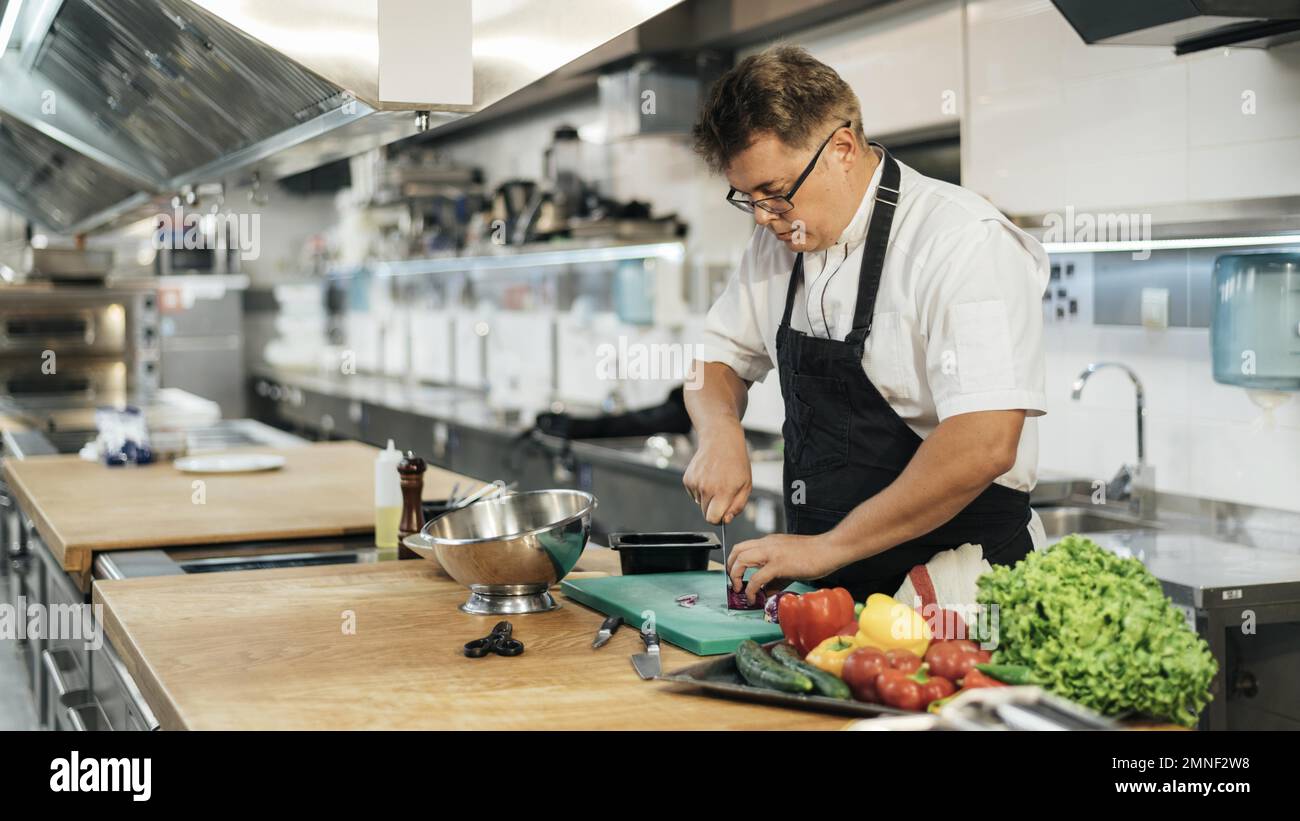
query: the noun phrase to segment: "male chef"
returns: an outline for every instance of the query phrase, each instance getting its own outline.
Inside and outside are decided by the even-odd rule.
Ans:
[[[695,364],[698,389],[686,391],[686,404],[699,437],[683,483],[710,523],[729,522],[743,510],[752,489],[751,469],[741,423],[750,385],[776,368],[784,404],[784,489],[787,532],[740,543],[730,551],[728,571],[737,591],[747,570],[756,569],[744,589],[749,600],[767,583],[795,579],[848,588],[859,601],[874,592],[895,593],[910,569],[944,550],[974,542],[992,564],[1013,564],[1042,542],[1042,528],[1030,507],[1029,493],[1036,480],[1037,442],[1033,418],[1045,412],[1041,298],[1048,281],[1048,260],[1042,248],[976,193],[919,174],[865,138],[858,97],[837,73],[800,48],[781,46],[745,59],[716,82],[694,128],[697,151],[730,185],[725,199],[756,223],[739,268],[708,315],[704,352]]]

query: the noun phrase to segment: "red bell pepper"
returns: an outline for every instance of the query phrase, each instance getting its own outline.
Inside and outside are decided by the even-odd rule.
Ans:
[[[966,673],[962,680],[962,690],[966,690],[983,688],[1002,687],[1009,686],[1003,682],[997,680],[977,669],[973,669]]]
[[[782,597],[779,606],[779,623],[785,638],[802,657],[826,639],[835,635],[847,623],[854,620],[854,600],[845,587],[819,590],[799,595],[789,595]]]

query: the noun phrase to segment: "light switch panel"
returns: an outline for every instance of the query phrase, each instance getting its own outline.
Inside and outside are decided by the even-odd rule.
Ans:
[[[1143,288],[1141,294],[1141,319],[1144,327],[1154,330],[1163,330],[1169,327],[1169,304],[1170,294],[1168,289],[1162,288]]]

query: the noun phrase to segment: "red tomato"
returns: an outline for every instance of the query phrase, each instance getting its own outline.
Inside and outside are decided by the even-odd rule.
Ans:
[[[933,643],[926,652],[925,659],[931,673],[954,681],[960,679],[978,663],[982,663],[977,648],[972,642],[960,641],[943,641]]]
[[[956,687],[952,680],[941,676],[930,676],[926,682],[920,685],[923,702],[927,706],[933,702],[951,695],[956,692]]]
[[[916,672],[922,664],[922,659],[911,651],[902,649],[891,649],[885,654],[890,668],[902,671],[909,675]]]
[[[879,695],[876,688],[876,678],[889,667],[885,654],[874,648],[861,648],[850,654],[845,661],[841,677],[849,686],[856,700],[872,703],[879,703]]]
[[[924,708],[927,703],[923,698],[921,685],[910,677],[910,674],[898,669],[887,669],[877,677],[876,688],[883,704],[905,710],[918,711]]]

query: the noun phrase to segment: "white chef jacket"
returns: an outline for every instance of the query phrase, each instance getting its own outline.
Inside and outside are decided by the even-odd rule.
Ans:
[[[969,190],[924,176],[901,162],[900,192],[863,361],[867,376],[902,419],[923,439],[948,417],[973,411],[1024,409],[1031,418],[1045,414],[1045,370],[1041,300],[1048,283],[1049,259],[1039,243],[1011,224],[996,208]],[[763,381],[777,360],[776,341],[795,254],[765,228],[755,230],[737,271],[708,315],[700,360],[725,363],[746,381]],[[842,341],[852,329],[863,246],[884,163],[880,164],[854,217],[831,249],[805,255],[804,279],[797,292],[791,323],[796,330]],[[1026,493],[1034,487],[1037,470],[1037,429],[1033,419],[1027,417],[1014,467],[995,481]]]

